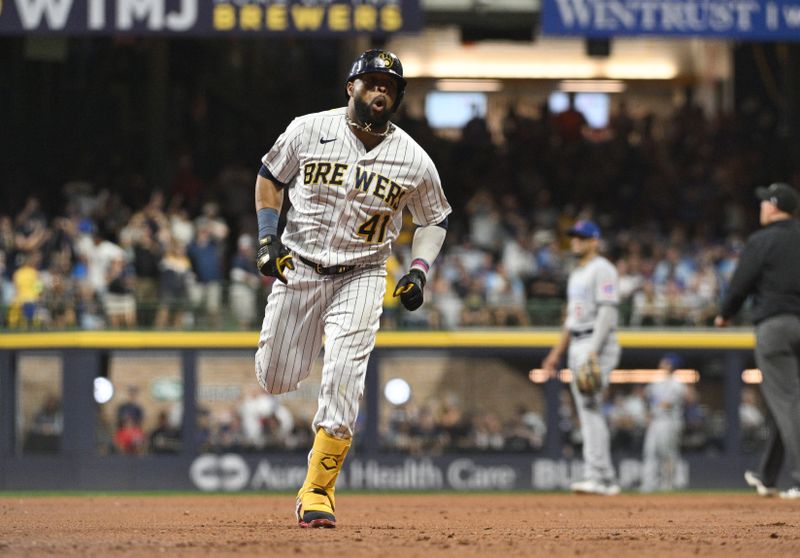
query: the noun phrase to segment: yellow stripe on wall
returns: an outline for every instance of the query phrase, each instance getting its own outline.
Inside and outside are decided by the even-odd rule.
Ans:
[[[258,340],[258,334],[254,332],[188,332],[154,331],[87,332],[0,333],[0,349],[59,349],[82,348],[125,349],[217,349],[238,348],[255,350]],[[535,348],[550,347],[556,343],[560,335],[558,330],[472,330],[448,332],[440,331],[379,332],[377,339],[377,348],[513,348],[526,347]],[[673,330],[635,330],[618,332],[618,337],[623,348],[720,349],[753,349],[755,339],[752,330],[697,330],[693,331]]]

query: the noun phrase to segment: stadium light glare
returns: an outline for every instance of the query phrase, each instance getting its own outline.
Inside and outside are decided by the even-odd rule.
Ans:
[[[113,398],[114,392],[114,387],[112,382],[106,378],[102,377],[96,377],[94,380],[94,399],[99,404],[104,404],[108,402]]]
[[[626,384],[651,383],[665,378],[666,374],[664,370],[660,369],[614,369],[610,375],[610,383],[615,384]],[[675,375],[679,382],[686,384],[694,384],[699,382],[700,376],[699,371],[692,369],[677,369]],[[550,377],[548,372],[543,369],[532,369],[529,373],[529,379],[534,383],[540,384],[548,381]],[[572,376],[571,370],[568,368],[563,368],[559,373],[559,379],[564,383],[570,383]]]
[[[554,57],[549,60],[520,58],[491,53],[467,59],[460,59],[450,53],[437,53],[428,58],[412,53],[403,57],[404,75],[409,78],[432,77],[443,79],[601,79],[620,80],[669,80],[678,76],[679,71],[676,63],[670,60],[639,61],[634,59],[618,61],[604,61],[588,59],[561,59]]]
[[[492,79],[475,79],[471,80],[461,79],[439,79],[435,85],[437,90],[449,92],[498,92],[502,90],[503,86],[501,81]]]
[[[411,389],[409,384],[403,379],[399,378],[395,378],[388,381],[384,389],[384,395],[388,401],[394,405],[402,405],[409,401],[411,394]]]
[[[760,384],[762,381],[762,377],[760,369],[747,369],[743,371],[741,376],[743,383],[748,384]]]
[[[582,92],[613,93],[620,93],[625,91],[626,87],[625,83],[619,80],[564,80],[559,83],[559,90],[565,92],[573,92],[577,93]]]

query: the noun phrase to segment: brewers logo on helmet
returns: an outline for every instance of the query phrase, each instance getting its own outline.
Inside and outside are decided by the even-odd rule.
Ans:
[[[407,83],[403,76],[403,70],[402,65],[398,57],[393,53],[389,51],[380,49],[371,49],[362,53],[353,63],[346,81],[349,82],[364,74],[374,72],[386,73],[392,76],[397,83],[397,97],[391,111],[395,111],[402,101]]]

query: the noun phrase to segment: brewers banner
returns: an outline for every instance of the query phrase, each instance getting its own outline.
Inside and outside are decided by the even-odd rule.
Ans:
[[[544,34],[559,35],[577,35],[595,37],[607,37],[630,35],[698,36],[754,40],[800,40],[800,0],[542,0],[542,30]]]
[[[235,34],[335,36],[358,33],[381,34],[403,31],[419,30],[422,24],[419,0],[0,0],[0,34],[164,34],[209,35]]]

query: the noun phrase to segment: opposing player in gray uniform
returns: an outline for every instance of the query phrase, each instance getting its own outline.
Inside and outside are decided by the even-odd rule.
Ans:
[[[615,333],[618,317],[618,274],[612,263],[598,254],[600,234],[599,227],[592,221],[580,220],[567,232],[571,237],[571,249],[578,259],[577,267],[569,275],[567,295],[567,313],[560,339],[543,361],[542,367],[553,375],[564,353],[568,348],[568,366],[572,372],[571,389],[579,416],[583,441],[584,479],[570,485],[573,492],[590,494],[617,495],[620,491],[611,457],[609,429],[602,411],[603,393],[608,386],[610,373],[619,362],[621,351]],[[581,393],[576,385],[575,372],[592,358],[597,359],[602,377],[602,388],[592,394]]]
[[[432,160],[414,140],[388,120],[403,98],[406,85],[400,60],[392,52],[370,49],[356,59],[346,80],[347,107],[295,118],[263,158],[255,193],[260,236],[257,263],[262,274],[278,278],[268,299],[255,360],[256,377],[268,393],[281,394],[294,390],[308,374],[324,343],[324,359],[317,411],[312,424],[316,436],[309,456],[307,476],[296,497],[296,516],[300,527],[335,527],[335,483],[351,443],[369,357],[375,343],[385,288],[385,264],[402,224],[402,212],[407,206],[417,226],[411,248],[412,261],[408,272],[399,280],[393,293],[409,311],[421,306],[427,274],[444,241],[450,209]],[[277,236],[278,219],[286,189],[291,203],[282,237]]]
[[[674,372],[680,364],[680,357],[675,353],[667,353],[660,359],[659,368],[667,373],[663,379],[649,385],[645,392],[650,407],[650,421],[644,439],[641,492],[648,492],[673,489],[676,469],[680,456],[680,443],[683,426],[683,405],[686,394],[685,385],[679,381]]]

